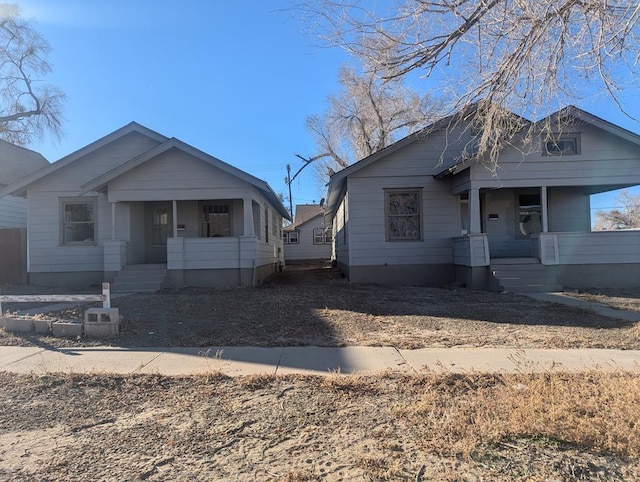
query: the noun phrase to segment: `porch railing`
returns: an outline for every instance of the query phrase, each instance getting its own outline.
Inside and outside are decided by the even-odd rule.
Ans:
[[[454,238],[454,264],[473,267],[490,265],[490,260],[488,238],[486,234],[468,234],[462,237]]]

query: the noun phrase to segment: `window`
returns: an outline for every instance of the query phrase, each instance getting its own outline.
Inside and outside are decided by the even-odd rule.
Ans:
[[[96,227],[95,222],[97,210],[97,203],[96,199],[90,199],[81,198],[77,199],[65,199],[61,200],[61,245],[96,245]]]
[[[325,244],[331,244],[332,242],[333,237],[332,234],[332,227],[327,227],[326,229],[325,227],[324,233],[325,241],[324,239]]]
[[[544,155],[554,156],[569,155],[575,155],[580,154],[580,139],[578,134],[571,134],[573,135],[559,136],[558,138],[546,141],[545,148],[543,151]]]
[[[268,243],[269,241],[269,211],[267,207],[265,207],[265,242]]]
[[[313,244],[324,244],[324,232],[323,228],[315,228],[313,231]]]
[[[390,190],[385,190],[386,231],[386,241],[417,241],[422,239],[421,200],[421,189],[403,190]]]
[[[332,240],[332,230],[330,226],[326,228],[315,228],[313,231],[313,244],[319,245],[324,244],[331,244]]]
[[[203,214],[202,229],[202,237],[224,237],[231,236],[231,220],[230,205],[227,203],[208,203],[203,205],[202,210]]]
[[[287,233],[285,233],[285,244],[299,244],[299,232],[297,231],[291,231]]]
[[[524,238],[536,233],[540,233],[541,229],[541,201],[540,194],[518,194],[518,222],[517,237]]]

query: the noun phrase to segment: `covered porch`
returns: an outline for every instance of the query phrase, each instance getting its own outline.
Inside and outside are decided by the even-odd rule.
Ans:
[[[204,200],[188,199],[165,201],[125,201],[111,202],[111,237],[104,241],[104,271],[107,278],[114,278],[129,265],[166,265],[168,285],[175,287],[190,285],[203,286],[252,286],[273,272],[283,260],[281,247],[276,246],[275,239],[279,238],[278,216],[271,214],[274,220],[266,220],[270,213],[266,207],[262,213],[259,201],[251,197],[240,198],[208,199]],[[278,234],[269,246],[266,232],[262,232],[261,225],[269,226],[269,221],[273,222]]]
[[[612,189],[612,187],[555,186],[484,188],[472,188],[460,193],[461,235],[453,240],[456,280],[472,288],[515,291],[550,291],[564,288],[611,287],[640,286],[640,231],[591,231],[590,195]]]

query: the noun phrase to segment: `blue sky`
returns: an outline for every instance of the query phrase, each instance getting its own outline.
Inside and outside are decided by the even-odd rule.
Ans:
[[[301,163],[294,154],[314,155],[314,145],[305,128],[305,117],[324,111],[327,95],[337,92],[337,69],[351,59],[340,49],[318,48],[297,17],[285,9],[292,4],[289,0],[250,0],[243,2],[192,0],[18,0],[25,16],[36,19],[37,28],[53,47],[50,58],[55,70],[48,80],[66,92],[64,136],[57,144],[48,139],[29,147],[39,151],[52,162],[134,120],[169,137],[174,137],[267,181],[276,192],[288,193],[284,182],[287,162],[295,172]],[[587,94],[579,107],[635,132],[640,132],[640,123],[622,115],[607,96]],[[310,168],[292,184],[294,204],[318,201],[325,195]],[[613,206],[612,195],[594,201],[594,208]],[[637,113],[633,99],[628,96],[626,107]],[[413,88],[427,88],[427,81],[418,81]]]

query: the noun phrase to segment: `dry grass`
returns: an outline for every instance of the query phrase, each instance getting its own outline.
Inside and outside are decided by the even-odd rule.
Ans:
[[[85,479],[158,480],[507,480],[636,480],[640,478],[640,378],[637,373],[621,372],[612,375],[593,372],[569,374],[552,372],[538,375],[430,374],[419,376],[260,376],[229,378],[214,374],[207,377],[175,378],[148,376],[53,375],[41,377],[0,373],[0,405],[10,408],[0,412],[0,477],[6,480],[70,480]],[[37,451],[38,443],[51,447],[50,451]]]
[[[113,305],[119,308],[123,320],[120,337],[105,341],[87,339],[69,340],[41,336],[11,335],[0,331],[0,345],[43,345],[57,347],[108,344],[120,346],[302,346],[306,345],[327,346],[394,346],[400,348],[471,346],[535,348],[611,348],[640,349],[640,329],[637,324],[600,316],[588,311],[534,300],[523,296],[459,289],[384,286],[348,283],[333,269],[286,270],[258,288],[229,289],[198,289],[168,290],[155,294],[140,294],[114,299]],[[82,319],[85,306],[47,314],[52,319]],[[19,305],[7,305],[6,309],[18,309]]]

